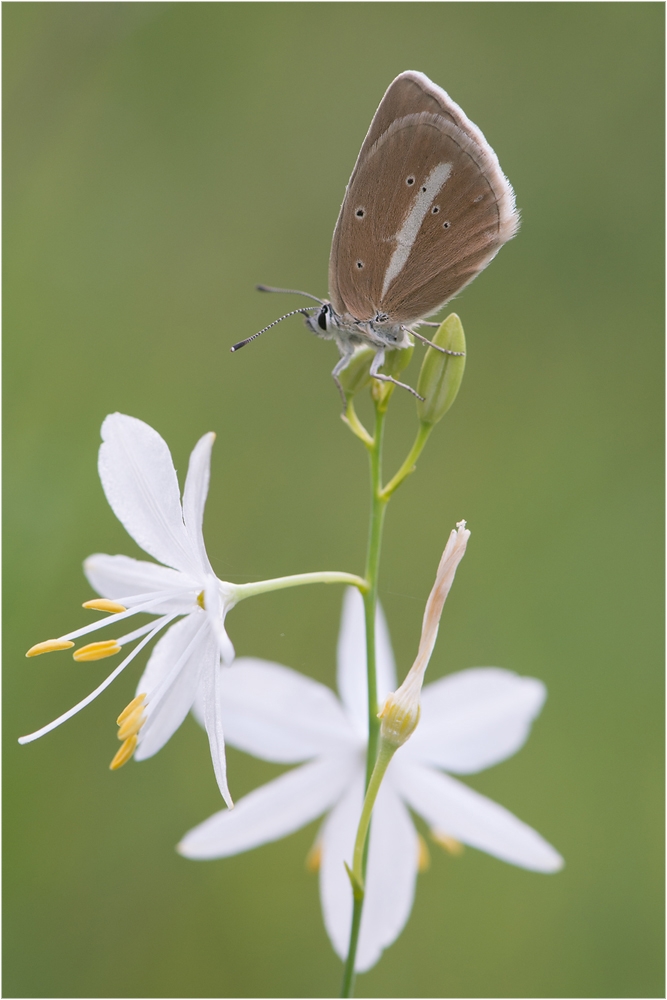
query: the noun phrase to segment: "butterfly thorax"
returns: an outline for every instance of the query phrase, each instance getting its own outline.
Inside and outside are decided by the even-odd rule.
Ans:
[[[308,328],[322,339],[335,340],[342,353],[349,353],[348,345],[356,346],[369,345],[379,349],[398,349],[411,347],[411,342],[408,331],[405,326],[391,321],[386,314],[378,313],[372,320],[359,320],[348,313],[337,313],[330,302],[325,301],[317,312],[312,316],[308,316],[305,321]]]

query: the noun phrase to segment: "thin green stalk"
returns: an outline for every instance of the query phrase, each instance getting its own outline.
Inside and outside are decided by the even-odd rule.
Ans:
[[[364,890],[369,846],[369,830],[376,796],[395,747],[379,742],[380,724],[378,717],[375,630],[380,555],[385,512],[387,504],[394,492],[412,472],[434,425],[422,421],[411,450],[397,473],[383,489],[382,482],[382,450],[385,414],[392,393],[386,392],[375,398],[376,421],[373,439],[359,423],[353,408],[348,409],[347,418],[352,430],[366,445],[370,459],[371,487],[371,510],[365,579],[367,589],[363,592],[366,639],[368,697],[368,746],[366,768],[366,796],[356,838],[352,871],[348,870],[353,891],[353,909],[350,939],[342,986],[341,997],[348,998],[353,996],[355,974],[354,970],[365,894]]]
[[[355,894],[354,901],[348,958],[345,965],[341,994],[341,998],[349,998],[353,997],[355,975],[354,970],[354,959],[356,956],[362,911],[363,895],[359,901]],[[354,956],[350,962],[350,955]]]
[[[370,783],[376,763],[380,722],[378,721],[375,627],[378,587],[378,578],[384,517],[388,498],[383,498],[382,483],[382,446],[387,399],[376,403],[375,433],[371,445],[367,444],[370,461],[371,495],[371,508],[365,577],[368,589],[363,595],[365,620],[368,700],[368,742],[366,772],[366,788]],[[360,863],[361,876],[359,889],[354,891],[352,921],[348,954],[345,966],[341,994],[341,998],[353,997],[355,963],[364,897],[361,887],[365,874],[368,851],[368,841],[366,840]]]
[[[376,411],[375,436],[373,448],[369,449],[371,482],[371,510],[365,578],[368,588],[363,597],[364,603],[367,665],[368,711],[368,740],[366,782],[367,788],[375,764],[379,728],[377,696],[375,625],[378,594],[378,580],[383,528],[387,502],[382,496],[382,452],[384,429],[385,409],[378,404]]]
[[[367,581],[355,575],[343,572],[331,571],[317,572],[293,575],[252,583],[234,585],[235,596],[237,602],[249,597],[277,590],[316,583],[345,583],[356,587],[364,594],[368,589]]]
[[[433,425],[421,422],[415,441],[408,455],[399,470],[382,491],[381,495],[386,504],[395,491],[402,483],[405,479],[415,471],[415,464],[421,453],[432,430]]]
[[[368,833],[373,809],[381,783],[389,763],[397,747],[382,740],[368,788],[367,789],[354,847],[352,871],[348,870],[353,893],[353,912],[348,957],[345,967],[341,994],[343,998],[352,997],[354,985],[354,968],[363,909],[365,876],[368,852]]]
[[[389,763],[398,747],[385,739],[381,741],[379,750],[371,778],[367,789],[354,847],[352,875],[363,891],[365,887],[365,868],[367,839],[372,813],[380,786]]]

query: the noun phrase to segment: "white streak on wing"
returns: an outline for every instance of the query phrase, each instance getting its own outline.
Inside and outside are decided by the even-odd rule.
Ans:
[[[448,179],[452,170],[452,163],[441,163],[433,168],[424,184],[420,186],[412,207],[399,231],[394,238],[396,242],[396,247],[391,258],[385,275],[381,294],[383,299],[393,279],[401,272],[405,265],[425,217],[433,201]]]

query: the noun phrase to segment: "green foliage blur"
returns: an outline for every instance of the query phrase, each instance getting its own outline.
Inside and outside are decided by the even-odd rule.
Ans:
[[[4,5],[5,853],[5,997],[174,997],[337,996],[341,968],[322,927],[316,878],[304,868],[318,825],[233,860],[194,864],[175,854],[182,833],[221,807],[204,734],[190,718],[155,759],[111,773],[118,713],[134,694],[140,663],[70,723],[26,748],[15,742],[79,700],[105,676],[111,661],[76,665],[66,652],[25,661],[28,646],[89,621],[81,560],[94,551],[140,555],[106,504],[95,469],[100,423],[116,409],[147,420],[167,439],[181,473],[198,437],[217,431],[205,531],[218,576],[238,582],[318,569],[363,570],[368,501],[365,450],[340,421],[340,400],[329,374],[337,353],[292,318],[235,356],[228,348],[301,301],[254,292],[259,281],[325,293],[330,238],[348,178],[375,107],[395,74],[420,69],[446,89],[485,133],[515,188],[524,223],[518,236],[454,304],[467,333],[468,357],[462,390],[389,510],[380,586],[402,677],[415,653],[423,608],[448,531],[464,516],[473,534],[448,604],[427,680],[471,666],[498,665],[545,680],[550,696],[526,747],[514,758],[467,781],[537,828],[567,859],[564,872],[548,877],[519,870],[471,849],[455,859],[433,845],[431,871],[420,876],[411,922],[377,967],[357,982],[359,997],[662,997],[662,545],[663,5],[622,3],[13,3]],[[279,661],[333,686],[341,590],[322,586],[258,597],[231,612],[227,625],[238,652]],[[414,399],[397,390],[388,417],[387,474],[400,464],[417,428]],[[236,798],[278,773],[279,768],[229,752],[230,786]],[[419,346],[404,377],[415,385],[423,351]]]

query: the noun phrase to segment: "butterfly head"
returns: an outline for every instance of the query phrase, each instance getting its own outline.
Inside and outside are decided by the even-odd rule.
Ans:
[[[326,339],[332,339],[333,335],[333,331],[338,325],[335,321],[335,314],[332,306],[329,302],[324,301],[319,309],[312,315],[305,316],[305,324],[311,331],[321,338]]]

